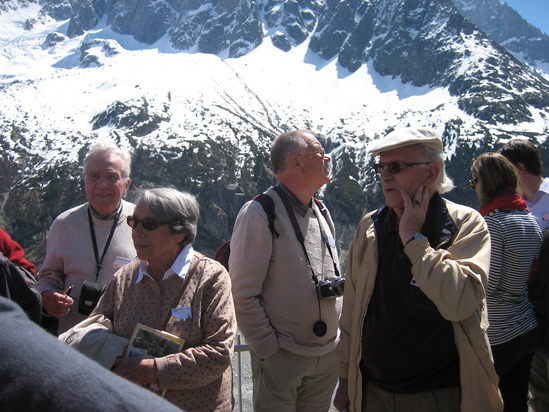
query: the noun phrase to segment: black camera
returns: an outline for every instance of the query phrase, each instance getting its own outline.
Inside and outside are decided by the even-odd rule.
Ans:
[[[324,280],[318,281],[317,286],[317,292],[320,299],[325,299],[334,298],[338,297],[343,296],[344,292],[345,278],[338,277],[335,277]]]
[[[107,285],[99,283],[88,281],[84,281],[81,289],[79,301],[79,313],[84,315],[89,316],[96,306],[99,300],[106,289]]]

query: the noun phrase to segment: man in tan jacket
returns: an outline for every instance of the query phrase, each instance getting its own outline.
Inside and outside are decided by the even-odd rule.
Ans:
[[[445,175],[442,139],[436,132],[425,129],[404,128],[393,132],[369,146],[370,154],[381,157],[376,165],[385,198],[385,206],[366,215],[360,223],[350,249],[342,315],[340,321],[341,338],[338,348],[340,361],[339,385],[334,403],[338,410],[388,412],[442,412],[501,411],[503,407],[486,332],[488,325],[485,299],[490,253],[490,238],[483,218],[473,209],[444,200],[440,195],[452,189],[454,183]]]

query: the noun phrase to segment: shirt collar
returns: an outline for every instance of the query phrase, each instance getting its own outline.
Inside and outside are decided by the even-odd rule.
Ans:
[[[540,185],[537,192],[535,194],[533,203],[537,202],[543,195],[549,193],[549,178],[545,178]]]
[[[120,215],[122,210],[122,201],[121,201],[118,207],[113,213],[106,217],[101,217],[95,210],[88,201],[88,207],[91,212],[93,216],[99,220],[106,221],[117,219]]]
[[[309,209],[309,207],[305,205],[286,187],[281,183],[279,181],[279,185],[283,191],[287,196],[293,209],[298,212],[301,216],[305,217]]]
[[[162,279],[163,280],[175,275],[180,277],[181,279],[185,279],[189,269],[192,259],[194,255],[194,250],[190,244],[189,244],[184,247],[175,260],[170,268],[165,273]],[[152,278],[147,269],[148,261],[142,260],[140,264],[137,278],[135,282],[137,284],[143,280],[144,276],[148,276]]]

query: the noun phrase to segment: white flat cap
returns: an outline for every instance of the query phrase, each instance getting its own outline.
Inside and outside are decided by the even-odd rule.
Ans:
[[[383,152],[393,149],[405,146],[417,144],[422,144],[432,148],[441,154],[443,150],[442,138],[438,133],[430,129],[422,128],[403,128],[393,131],[384,137],[373,142],[368,147],[369,154],[376,156]]]

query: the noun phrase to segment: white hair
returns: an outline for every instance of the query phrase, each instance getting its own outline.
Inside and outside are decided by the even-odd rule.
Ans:
[[[184,245],[194,243],[197,231],[197,224],[199,217],[199,206],[198,202],[194,196],[187,192],[183,192],[173,188],[156,188],[143,191],[140,195],[137,204],[142,203],[146,205],[155,217],[161,221],[170,222],[170,230],[172,234],[182,233],[186,235],[182,243]]]
[[[425,151],[426,156],[426,160],[431,162],[435,162],[439,164],[441,168],[441,172],[437,178],[435,184],[435,188],[438,193],[442,194],[446,193],[450,191],[455,187],[453,182],[451,178],[446,174],[445,168],[444,157],[442,153],[436,150],[431,147],[421,144]]]
[[[123,163],[121,172],[123,178],[129,178],[131,171],[131,154],[126,150],[122,149],[118,147],[112,143],[106,142],[99,142],[92,145],[87,153],[83,163],[83,167],[84,175],[86,175],[88,168],[89,163],[92,158],[100,154],[106,153],[115,155],[119,156]]]

